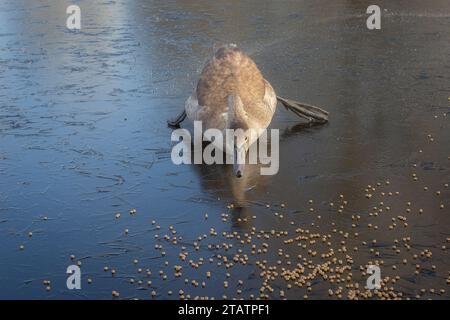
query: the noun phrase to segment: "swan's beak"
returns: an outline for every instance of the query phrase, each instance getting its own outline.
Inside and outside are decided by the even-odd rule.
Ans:
[[[244,146],[238,147],[234,146],[234,162],[233,167],[235,176],[239,178],[243,176],[244,172],[246,155],[246,151]]]

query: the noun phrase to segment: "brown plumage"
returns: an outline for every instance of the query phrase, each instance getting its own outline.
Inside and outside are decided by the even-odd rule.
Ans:
[[[244,108],[264,98],[265,88],[264,78],[253,60],[236,47],[225,46],[217,50],[213,58],[207,64],[203,70],[197,85],[197,96],[199,105],[206,106],[213,106],[225,113],[228,107],[228,95],[236,94],[241,98]]]
[[[276,102],[276,94],[270,85],[264,78],[253,60],[234,45],[227,45],[218,49],[205,66],[202,72],[195,91],[186,102],[185,110],[188,118],[192,121],[201,120],[203,124],[203,129],[214,128],[221,130],[230,128],[235,129],[264,129],[269,125],[275,110]],[[234,104],[230,106],[230,97]],[[234,106],[234,110],[229,109]]]

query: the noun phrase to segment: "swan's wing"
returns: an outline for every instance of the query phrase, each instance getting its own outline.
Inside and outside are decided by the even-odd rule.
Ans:
[[[189,120],[194,121],[201,120],[200,115],[203,108],[203,107],[199,105],[195,91],[186,101],[185,104],[185,108],[186,114]]]
[[[256,129],[266,129],[270,124],[276,108],[277,102],[277,98],[275,92],[272,87],[268,81],[264,80],[264,95],[260,97],[258,101],[251,105],[250,106],[249,112],[251,119],[252,127]]]
[[[211,128],[222,130],[225,128],[226,124],[227,117],[227,113],[222,112],[218,109],[200,105],[198,101],[196,92],[194,92],[187,100],[185,104],[185,109],[187,117],[191,121],[201,121],[203,129],[204,130]]]
[[[277,103],[277,97],[275,91],[267,80],[264,80],[265,84],[265,91],[263,101],[266,106],[269,110],[268,112],[271,113],[271,117],[272,117],[276,107]]]

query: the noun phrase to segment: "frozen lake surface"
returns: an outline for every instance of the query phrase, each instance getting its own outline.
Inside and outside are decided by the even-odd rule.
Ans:
[[[4,0],[0,5],[0,299],[110,299],[113,289],[125,298],[172,299],[187,297],[244,298],[260,297],[297,299],[365,297],[366,264],[380,264],[384,292],[391,297],[449,299],[450,191],[450,114],[450,5],[448,1],[409,1],[403,5],[378,0],[382,11],[382,30],[373,31],[366,29],[366,7],[345,1],[108,1],[81,1],[82,29],[74,33],[65,27],[67,1],[35,0]],[[270,127],[280,128],[280,172],[274,176],[260,176],[258,167],[250,167],[244,179],[235,179],[227,166],[177,166],[171,163],[171,131],[165,122],[182,108],[214,43],[236,43],[253,58],[279,95],[318,105],[330,111],[330,124],[317,127],[299,126],[299,119],[280,106]],[[66,289],[66,266],[81,262],[82,290]],[[44,281],[49,279],[51,290],[47,291]]]

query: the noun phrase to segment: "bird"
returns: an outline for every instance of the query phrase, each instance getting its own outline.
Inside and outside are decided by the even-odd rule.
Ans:
[[[328,122],[328,112],[317,107],[282,98],[277,96],[271,84],[264,77],[254,61],[245,53],[234,44],[227,44],[219,47],[203,68],[196,87],[185,103],[184,110],[174,119],[168,121],[168,126],[177,127],[187,118],[191,121],[202,121],[202,129],[205,131],[209,129],[217,129],[225,133],[228,128],[236,131],[236,138],[232,147],[233,157],[233,171],[235,176],[239,178],[244,174],[246,155],[250,147],[270,124],[274,115],[278,100],[288,109],[311,122]],[[227,149],[226,145],[222,150]]]

